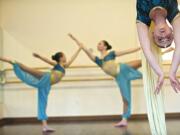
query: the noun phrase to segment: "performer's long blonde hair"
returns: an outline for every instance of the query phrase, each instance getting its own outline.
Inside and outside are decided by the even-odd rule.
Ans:
[[[143,54],[142,59],[143,77],[144,90],[145,94],[146,101],[147,107],[148,117],[151,131],[152,135],[167,135],[165,119],[164,104],[163,92],[162,89],[159,95],[158,95],[154,93],[157,82],[157,76],[152,69]],[[151,37],[151,47],[152,51],[157,59],[159,64],[161,65],[162,63],[161,55],[161,51],[159,47],[156,46],[152,39],[152,30],[154,26],[154,24],[152,21],[149,32],[149,37]]]

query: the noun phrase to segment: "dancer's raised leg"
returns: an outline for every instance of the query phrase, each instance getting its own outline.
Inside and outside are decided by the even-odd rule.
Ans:
[[[141,67],[142,65],[142,61],[140,60],[135,60],[133,61],[127,62],[126,64],[135,69],[137,69]]]
[[[44,74],[44,72],[31,68],[19,62],[11,60],[11,59],[0,57],[0,61],[1,61],[14,65],[12,64],[17,63],[20,67],[21,69],[30,74],[38,78],[41,78]]]
[[[44,72],[37,70],[33,68],[31,68],[19,62],[16,62],[21,68],[23,70],[26,72],[27,72],[32,75],[38,78],[41,78],[44,74]]]

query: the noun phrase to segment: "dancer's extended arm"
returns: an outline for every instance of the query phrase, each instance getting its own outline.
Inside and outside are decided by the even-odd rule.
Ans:
[[[180,62],[180,17],[178,18],[174,21],[172,25],[173,27],[174,34],[175,50],[173,56],[173,58],[171,67],[169,75],[170,80],[171,84],[171,85],[176,92],[178,92],[178,89],[180,92],[180,83],[176,75]]]
[[[142,48],[139,47],[138,48],[134,48],[122,51],[115,51],[116,56],[120,56],[130,54],[138,51]]]
[[[66,64],[65,62],[65,67],[68,68],[73,62],[77,57],[81,50],[81,47],[79,47],[79,48],[71,58]]]
[[[143,50],[145,56],[150,65],[155,72],[158,76],[159,77],[158,80],[156,88],[156,90],[158,93],[161,88],[163,84],[164,80],[164,74],[157,61],[151,50],[151,47],[149,35],[149,31],[148,26],[145,26],[147,25],[141,23],[137,23],[137,29],[139,37],[140,44]]]
[[[53,66],[55,66],[57,63],[53,61],[48,59],[48,58],[42,56],[36,53],[33,53],[33,56],[40,59],[41,60]]]
[[[88,56],[92,61],[95,61],[95,57],[92,53],[87,47],[86,49],[86,45],[85,47],[83,43],[82,43],[76,38],[71,34],[68,34],[71,39],[75,41],[77,45],[83,49],[83,50]]]

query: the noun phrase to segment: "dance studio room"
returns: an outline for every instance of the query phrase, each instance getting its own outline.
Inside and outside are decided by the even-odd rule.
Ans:
[[[0,135],[180,135],[180,94],[180,71],[179,67],[180,61],[180,0],[0,0]]]

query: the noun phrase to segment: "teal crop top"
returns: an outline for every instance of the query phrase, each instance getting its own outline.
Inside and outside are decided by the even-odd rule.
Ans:
[[[102,59],[100,59],[100,58],[96,56],[95,58],[95,62],[98,66],[102,67],[104,62],[110,61],[111,60],[115,60],[116,56],[115,51],[111,51],[111,53],[110,51],[108,55],[107,55]]]
[[[58,64],[54,66],[53,70],[56,70],[61,72],[65,74],[65,69],[60,65]]]

